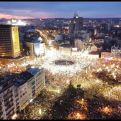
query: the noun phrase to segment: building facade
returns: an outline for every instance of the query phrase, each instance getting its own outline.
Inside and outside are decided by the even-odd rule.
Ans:
[[[15,101],[14,92],[14,87],[12,83],[9,83],[9,81],[7,81],[3,79],[3,80],[0,81],[2,82],[0,88],[1,88],[0,93],[0,103],[1,101],[0,106],[1,107],[0,110],[1,114],[0,115],[0,119],[10,119],[14,113],[15,113],[17,109],[16,108],[16,103],[13,101]]]
[[[0,86],[0,119],[11,119],[13,115],[17,112],[21,111],[22,110],[35,98],[36,98],[39,93],[40,95],[41,90],[45,87],[45,73],[43,69],[33,68],[31,68],[26,71],[27,72],[22,72],[21,74],[17,75],[13,75],[6,79],[1,79]]]
[[[12,57],[14,58],[19,56],[20,54],[20,48],[19,35],[18,28],[17,26],[9,25],[0,25],[0,56],[3,57]]]

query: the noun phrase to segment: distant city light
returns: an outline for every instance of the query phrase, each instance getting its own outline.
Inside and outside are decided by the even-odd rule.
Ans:
[[[10,20],[6,23],[9,25],[15,25],[22,26],[26,26],[27,24],[27,23],[21,20],[11,19],[13,20]]]
[[[119,28],[121,26],[119,25],[115,25],[115,27]]]
[[[78,16],[75,17],[78,18]]]

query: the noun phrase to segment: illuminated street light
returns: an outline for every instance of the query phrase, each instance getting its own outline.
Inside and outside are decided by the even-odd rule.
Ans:
[[[12,117],[12,119],[16,119],[18,115],[15,113]]]
[[[30,103],[33,102],[33,99],[30,99]]]
[[[39,110],[39,114],[41,115],[42,114],[42,110],[40,108]]]
[[[59,90],[58,88],[57,93],[60,93],[60,89]]]
[[[66,83],[69,84],[70,84],[70,80],[66,80]]]

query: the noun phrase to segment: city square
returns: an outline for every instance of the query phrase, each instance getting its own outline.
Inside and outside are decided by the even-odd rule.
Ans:
[[[121,3],[119,2],[66,2],[46,2],[0,2],[0,119],[5,120],[19,120],[58,120],[62,119],[67,120],[106,120],[110,119],[112,120],[121,119],[121,15]]]
[[[76,70],[73,66],[69,68],[70,67],[67,67],[72,65],[60,65],[58,68],[57,66],[55,71],[52,64],[49,68],[49,65],[45,66],[47,73],[46,71],[47,77],[47,83],[45,88],[37,99],[30,104],[27,108],[25,112],[25,118],[38,119],[56,119],[54,118],[61,119],[100,119],[98,118],[108,119],[112,118],[110,117],[119,119],[121,115],[121,111],[120,106],[121,96],[119,92],[121,91],[120,72],[120,58],[119,60],[114,58],[110,59],[106,58],[99,59],[97,55],[95,57],[93,54],[93,60],[92,62],[92,57],[89,64],[89,60],[87,56],[92,56],[92,55],[83,55],[87,57],[86,58],[82,57],[79,61],[81,61],[80,66],[81,64],[80,69]],[[55,109],[52,108],[56,101],[61,105],[64,101],[62,100],[65,100],[66,96],[62,96],[69,93],[64,91],[68,90],[70,84],[72,85],[75,90],[77,90],[77,86],[80,85],[82,90],[84,91],[84,95],[78,99],[78,96],[73,99],[72,100],[77,100],[79,104],[75,104],[77,105],[76,109],[72,106],[73,113],[71,114],[70,110],[71,106],[67,110],[68,115],[64,116],[64,111],[60,112],[59,117],[55,115],[55,117],[53,117],[54,114],[52,113]],[[91,100],[97,102],[97,106],[95,110],[91,111]],[[46,63],[53,64],[54,59],[56,60],[60,58],[57,53],[58,56],[54,56],[56,57],[48,60],[46,56],[46,61],[50,61],[50,63],[48,62]],[[83,99],[82,100],[88,101],[89,104],[85,106],[80,107],[81,105],[79,100]],[[86,108],[86,111],[87,112],[83,111],[81,115],[80,109],[84,110]],[[65,55],[65,59],[67,59],[68,55]],[[83,67],[83,62],[87,65]],[[90,113],[94,113],[92,118]],[[108,74],[104,75],[100,75],[103,74],[103,72]],[[77,52],[76,58],[78,54],[82,52]],[[42,110],[41,114],[40,115],[39,110]],[[112,78],[113,83],[111,83],[111,79],[109,78]],[[45,97],[41,97],[42,93]],[[58,51],[56,50],[52,50],[53,52]],[[59,111],[58,106],[57,109],[58,113]],[[63,98],[60,100],[59,102],[59,98]],[[61,66],[62,66],[62,72],[61,70]],[[68,101],[66,102],[68,106]],[[73,101],[70,103],[73,104]],[[115,72],[113,72],[114,70],[115,68]],[[75,57],[74,60],[76,60]],[[71,100],[71,97],[69,99]]]

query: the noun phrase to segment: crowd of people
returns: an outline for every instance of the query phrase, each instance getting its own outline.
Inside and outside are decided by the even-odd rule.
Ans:
[[[44,67],[46,72],[46,86],[45,88],[40,94],[26,109],[25,117],[27,117],[27,119],[116,119],[120,119],[121,115],[121,93],[119,93],[121,90],[120,76],[121,68],[120,60],[102,59],[97,60],[93,63],[92,64],[90,60],[84,63],[88,65],[89,66],[83,66],[83,70],[81,67],[79,71],[76,70],[76,68],[72,68],[72,65],[65,66],[61,65],[59,66],[54,64],[53,60],[54,61],[57,59],[64,59],[62,58],[76,62],[71,58],[67,58],[71,56],[64,56],[59,55],[53,52],[51,56],[49,52],[48,55],[44,57],[45,61],[47,62],[43,62]],[[77,59],[80,65],[86,60],[86,56],[80,56],[78,59],[78,56],[74,55],[72,56],[75,60]],[[49,59],[50,56],[50,61],[45,59]],[[83,101],[84,105],[81,104]],[[41,116],[40,113],[40,108],[41,110]],[[73,66],[75,65],[77,64],[73,64]]]
[[[90,66],[81,72],[77,73],[74,75],[69,75],[71,76],[60,74],[53,74],[47,70],[46,71],[46,76],[47,82],[46,87],[32,104],[29,105],[27,109],[28,119],[116,119],[120,119],[121,115],[120,104],[121,99],[119,98],[121,97],[119,91],[117,94],[115,88],[118,88],[114,85],[110,85],[103,80],[99,79],[98,78],[94,73],[95,72],[100,68],[100,64],[96,66],[98,67],[98,68]],[[38,111],[41,107],[43,114],[44,115],[40,115]],[[60,89],[59,93],[50,90],[58,89],[56,88]],[[83,99],[85,103],[86,101],[85,105],[82,106],[81,101]],[[121,86],[119,83],[119,89],[121,89],[120,86]],[[110,95],[107,94],[110,92]],[[113,90],[113,92],[110,91]],[[118,97],[118,98],[115,97],[119,96]],[[78,91],[81,90],[83,91]]]
[[[72,52],[70,56],[70,54],[62,53],[56,50],[50,50],[52,51],[47,51],[45,56],[44,63],[43,62],[42,67],[46,69],[52,73],[53,74],[60,74],[67,75],[65,74],[72,75],[78,72],[79,72],[85,68],[86,67],[90,65],[93,65],[96,61],[97,60],[97,56],[93,55],[89,55],[87,50],[86,50],[83,52]],[[63,66],[61,62],[60,66],[58,62],[58,64],[54,63],[57,61],[61,60],[59,61],[64,60],[73,62],[73,64],[67,65],[64,64]]]
[[[98,97],[94,95],[92,99],[88,98],[84,98],[84,92],[81,88],[81,86],[79,86],[76,88],[72,87],[74,86],[69,86],[65,92],[62,96],[57,99],[52,108],[53,109],[49,111],[44,118],[47,119],[84,119],[82,120],[87,119],[120,119],[121,115],[121,113],[118,109],[118,105],[120,103],[116,101],[112,101],[106,100],[106,99],[102,97]],[[49,115],[50,114],[52,115]]]

